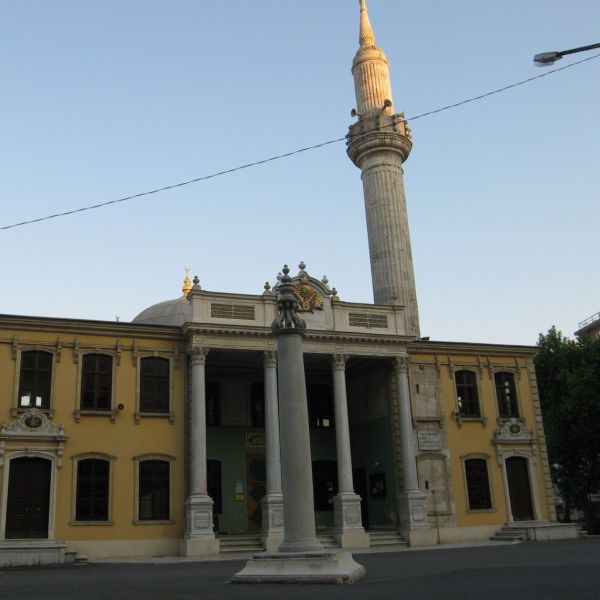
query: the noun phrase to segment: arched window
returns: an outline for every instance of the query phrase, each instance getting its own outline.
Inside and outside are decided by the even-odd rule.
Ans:
[[[515,382],[513,373],[507,372],[497,372],[494,376],[498,407],[498,410],[500,418],[519,418],[519,413]]]
[[[170,363],[168,359],[159,357],[143,357],[140,363],[140,412],[145,413],[169,413],[170,409]]]
[[[464,461],[469,510],[482,510],[491,509],[492,507],[487,466],[487,461],[483,458],[471,458]]]
[[[170,462],[162,460],[143,460],[139,462],[139,472],[138,493],[139,497],[138,514],[139,521],[164,521],[170,519]]]
[[[76,512],[75,521],[109,521],[109,487],[110,461],[91,457],[90,459],[82,459],[77,462]]]
[[[50,400],[53,356],[50,352],[32,350],[21,352],[20,372],[18,402],[19,407],[32,407],[45,409],[50,407]]]
[[[457,397],[457,402],[460,415],[464,417],[480,417],[480,411],[477,382],[476,374],[472,371],[464,370],[455,371],[455,378]]]
[[[111,409],[112,379],[112,356],[101,354],[85,354],[83,357],[81,387],[81,410],[108,411]]]

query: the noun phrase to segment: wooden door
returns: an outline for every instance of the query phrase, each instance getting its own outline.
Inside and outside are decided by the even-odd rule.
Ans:
[[[511,457],[506,459],[506,469],[512,515],[515,521],[534,520],[528,465],[528,460],[523,457]]]
[[[261,501],[266,492],[266,465],[265,456],[260,454],[247,456],[247,497],[248,519],[248,531],[261,531],[262,527],[262,512]]]
[[[51,465],[51,461],[41,458],[34,458],[24,457],[10,460],[10,467],[7,500],[6,517],[6,539],[44,539],[48,537],[48,527]]]

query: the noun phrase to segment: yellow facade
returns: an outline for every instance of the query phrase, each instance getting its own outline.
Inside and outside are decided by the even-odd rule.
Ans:
[[[7,468],[12,457],[23,455],[48,457],[53,463],[50,506],[50,530],[55,538],[66,541],[72,550],[87,553],[90,541],[94,542],[95,556],[144,553],[138,544],[154,545],[159,553],[177,553],[177,541],[183,536],[184,470],[184,388],[185,356],[182,352],[179,332],[159,327],[132,326],[127,324],[35,319],[23,319],[16,317],[4,322],[0,339],[0,423],[10,423],[27,410],[17,402],[21,353],[28,350],[42,350],[53,355],[51,401],[49,409],[44,411],[54,423],[64,426],[65,442],[5,438],[1,441],[5,477],[0,477],[3,487],[8,484]],[[76,472],[78,459],[96,457],[110,461],[109,518],[104,522],[86,523],[75,520]],[[140,522],[137,513],[136,466],[141,458],[157,457],[170,463],[170,517],[160,522]],[[147,355],[168,358],[171,369],[170,411],[169,415],[136,417],[139,389],[139,360]],[[112,356],[113,372],[110,411],[80,411],[82,358],[91,352]],[[0,492],[6,505],[6,489]],[[103,550],[104,541],[112,542]]]
[[[439,427],[446,430],[447,436],[449,479],[454,507],[453,515],[440,514],[435,517],[442,526],[441,542],[481,537],[485,539],[494,530],[513,520],[509,488],[504,460],[512,456],[525,458],[527,462],[533,508],[533,520],[556,521],[549,467],[533,362],[534,348],[477,344],[418,342],[410,354],[411,363],[418,368],[426,365],[437,372],[441,410]],[[484,458],[487,465],[492,503],[491,508],[472,510],[469,506],[465,469],[465,460],[472,457]],[[458,405],[455,373],[460,370],[467,370],[475,374],[479,397],[480,417],[462,417]],[[500,415],[494,376],[498,371],[514,374],[518,407],[518,418],[504,418]],[[513,422],[521,428],[512,439],[499,433]]]

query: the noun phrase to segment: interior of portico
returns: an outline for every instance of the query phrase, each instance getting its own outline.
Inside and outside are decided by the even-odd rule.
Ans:
[[[221,535],[262,531],[261,500],[267,491],[265,415],[266,410],[264,353],[260,351],[210,349],[206,361],[206,411],[207,489],[213,501],[215,532]],[[362,498],[361,515],[364,528],[397,528],[398,522],[389,397],[390,364],[387,358],[351,356],[344,359],[353,489]],[[336,436],[338,432],[334,402],[333,354],[304,353],[309,416],[316,523],[318,531],[331,531],[334,527],[334,498],[339,488]]]

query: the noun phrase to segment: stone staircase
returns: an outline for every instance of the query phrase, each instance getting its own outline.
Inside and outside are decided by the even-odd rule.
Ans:
[[[407,547],[408,543],[401,536],[396,530],[369,530],[368,532],[370,536],[370,548],[383,548],[393,550],[391,549]]]
[[[328,531],[317,531],[317,537],[325,549],[340,548],[332,533]]]
[[[575,524],[540,521],[520,521],[512,523],[508,523],[495,533],[491,540],[494,541],[542,541],[560,539],[573,539],[579,536],[579,532]]]
[[[528,539],[526,527],[522,527],[511,525],[507,525],[495,532],[495,534],[490,539],[491,541],[510,542],[518,542],[525,541]]]
[[[220,544],[220,554],[226,554],[249,553],[258,553],[264,551],[264,548],[261,541],[260,534],[246,533],[242,533],[238,534],[231,534],[219,535],[218,537]]]

